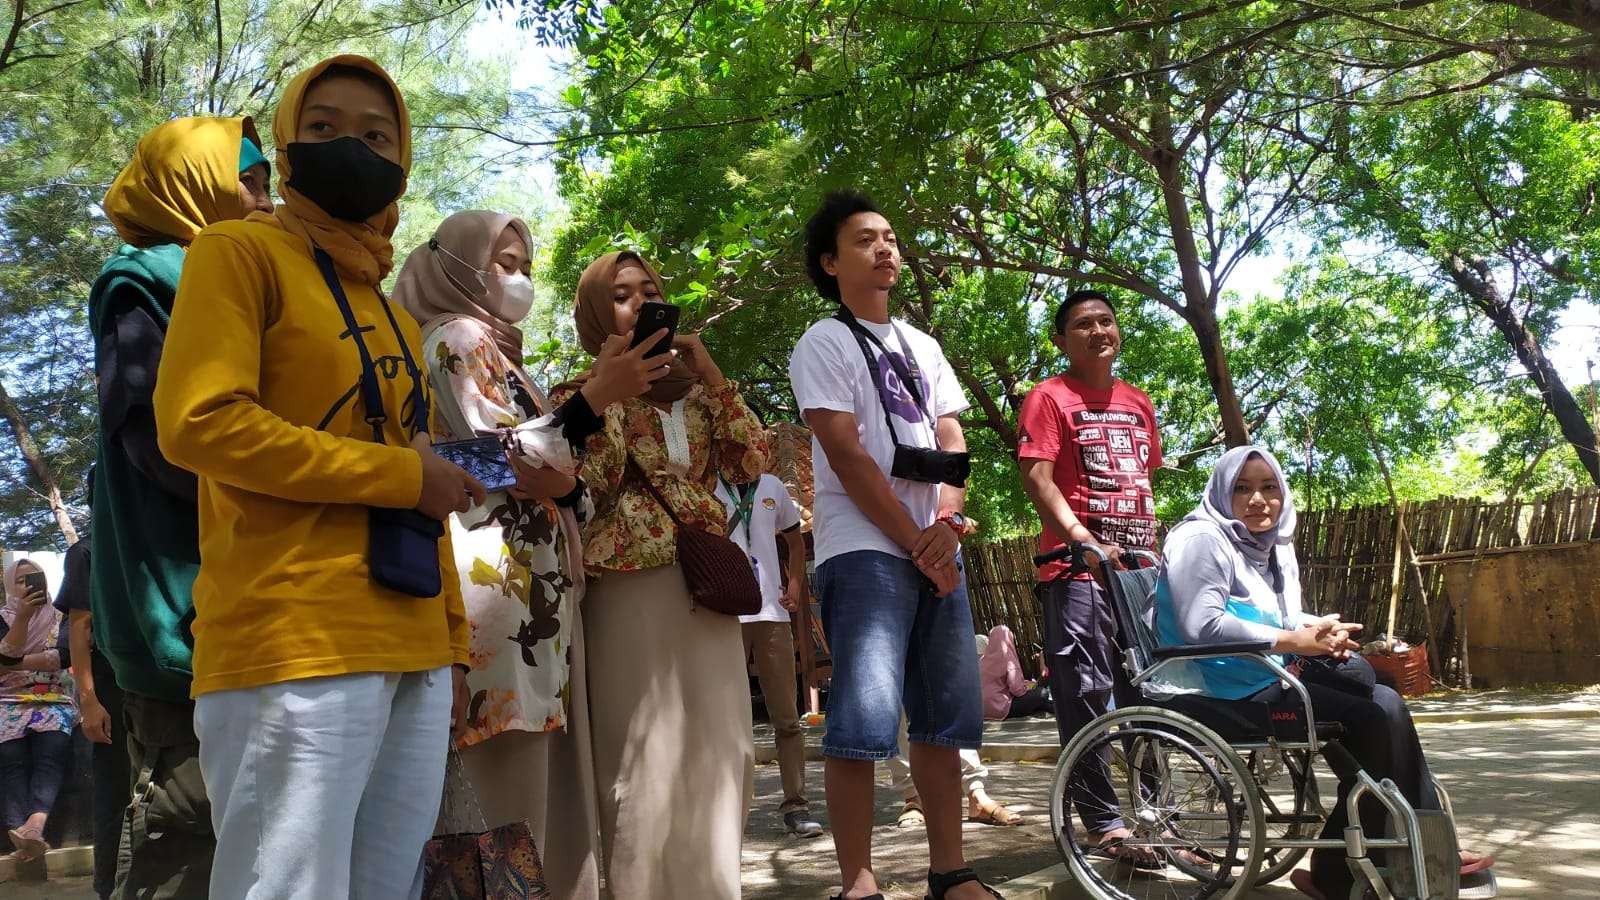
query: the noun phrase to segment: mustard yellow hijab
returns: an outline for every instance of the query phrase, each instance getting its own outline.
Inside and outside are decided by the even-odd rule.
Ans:
[[[311,83],[333,66],[344,66],[369,72],[383,79],[391,91],[398,117],[399,164],[408,175],[412,164],[412,152],[409,114],[401,93],[389,74],[373,60],[357,55],[339,55],[322,61],[297,75],[285,90],[272,122],[280,203],[272,214],[253,213],[251,220],[275,221],[284,229],[325,250],[344,274],[376,287],[393,267],[393,250],[390,240],[399,222],[398,204],[392,203],[362,223],[337,220],[288,185],[294,174],[285,148],[297,139],[301,107]]]
[[[239,169],[242,139],[247,138],[260,147],[260,138],[251,118],[190,117],[171,120],[150,131],[139,142],[129,163],[118,173],[101,206],[125,243],[140,248],[174,242],[187,247],[206,225],[240,218]]]

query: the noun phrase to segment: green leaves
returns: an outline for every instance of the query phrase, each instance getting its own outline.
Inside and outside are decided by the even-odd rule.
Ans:
[[[470,59],[458,36],[475,13],[475,3],[442,5],[426,0],[224,0],[219,6],[169,3],[26,3],[31,20],[20,50],[0,60],[0,374],[77,517],[86,515],[82,481],[95,450],[94,347],[84,317],[91,283],[120,242],[96,206],[141,136],[158,123],[180,115],[253,115],[272,158],[270,122],[280,88],[299,69],[337,51],[364,53],[388,66],[405,93],[414,126],[414,166],[395,244],[399,256],[422,242],[445,213],[475,206],[502,186],[481,131],[438,128],[443,124],[498,121],[508,110],[509,69],[504,61]],[[11,430],[0,426],[0,545],[46,547],[60,539],[43,499],[47,491],[19,458]],[[522,212],[528,201],[520,192],[507,211]],[[10,12],[0,14],[0,36],[12,23]]]
[[[637,226],[675,292],[712,324],[708,337],[725,370],[745,381],[765,415],[795,416],[783,380],[788,348],[825,309],[800,271],[798,224],[825,189],[846,184],[871,192],[888,211],[928,285],[901,285],[898,311],[940,336],[971,393],[985,395],[970,421],[973,442],[1002,462],[975,475],[974,503],[1023,528],[1004,438],[1023,390],[1060,366],[1044,336],[1047,313],[1072,288],[1094,284],[1114,293],[1128,337],[1121,372],[1157,399],[1171,458],[1191,471],[1204,465],[1230,414],[1304,466],[1307,432],[1319,502],[1335,502],[1372,486],[1378,452],[1400,461],[1449,455],[1469,421],[1463,410],[1486,387],[1468,376],[1507,363],[1506,349],[1455,310],[1448,286],[1414,268],[1423,242],[1488,233],[1521,242],[1525,262],[1563,260],[1536,307],[1561,308],[1593,265],[1592,227],[1572,227],[1596,205],[1582,198],[1600,153],[1556,103],[1482,104],[1481,97],[1517,97],[1540,78],[1499,82],[1494,61],[1472,49],[1496,36],[1506,54],[1553,46],[1572,32],[1504,6],[1489,13],[1445,0],[1391,12],[1353,4],[1147,4],[934,1],[918,4],[613,3],[623,27],[578,26],[586,53],[582,92],[591,105],[573,118],[567,133],[605,135],[563,147],[563,193],[575,211],[553,257],[553,278],[566,284],[625,221]],[[1268,286],[1229,282],[1236,265],[1276,247],[1305,248],[1285,302],[1253,297]],[[1214,316],[1232,379],[1208,376],[1194,331]],[[1385,232],[1402,237],[1403,255],[1342,254],[1343,237],[1372,241]],[[1192,475],[1162,475],[1179,508],[1192,501]],[[1491,156],[1506,159],[1496,180],[1462,177]],[[1397,200],[1442,195],[1398,221],[1389,215]],[[1480,192],[1504,211],[1491,223],[1474,212]],[[1435,23],[1436,41],[1413,28],[1420,15]],[[1368,182],[1350,177],[1352,160],[1367,166]],[[1371,419],[1376,444],[1357,425]]]

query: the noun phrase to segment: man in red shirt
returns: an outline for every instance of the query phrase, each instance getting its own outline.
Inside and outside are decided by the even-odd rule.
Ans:
[[[1056,312],[1051,340],[1068,360],[1067,372],[1039,383],[1026,397],[1020,416],[1018,460],[1027,492],[1043,523],[1040,552],[1053,550],[1072,540],[1097,544],[1115,556],[1123,549],[1153,550],[1156,524],[1150,474],[1163,462],[1154,411],[1147,394],[1111,374],[1122,341],[1114,310],[1106,296],[1096,291],[1082,289],[1070,295]],[[1046,656],[1061,745],[1107,709],[1115,688],[1130,692],[1120,705],[1136,700],[1117,671],[1113,617],[1099,585],[1086,574],[1059,580],[1069,561],[1042,566],[1037,575],[1044,607]],[[1110,781],[1088,787],[1089,797],[1076,798],[1080,816],[1110,854],[1141,862],[1133,851],[1115,843],[1129,834],[1120,817]]]

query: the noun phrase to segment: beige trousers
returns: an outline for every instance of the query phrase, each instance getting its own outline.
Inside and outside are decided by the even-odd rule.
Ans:
[[[793,637],[788,622],[757,621],[744,623],[742,627],[745,654],[751,656],[756,666],[761,689],[774,732],[784,798],[779,812],[809,809],[809,804],[805,794],[805,745],[797,708],[797,681]]]
[[[552,900],[596,900],[600,894],[598,815],[594,762],[590,738],[589,697],[585,681],[586,657],[581,618],[575,621],[571,651],[571,699],[566,731],[542,733],[509,730],[461,751],[461,759],[488,828],[526,820],[541,857]],[[463,808],[460,799],[447,796],[454,822],[478,830],[476,812]]]
[[[742,839],[753,789],[753,749],[750,702],[738,619],[692,605],[680,568],[673,566],[628,573],[608,572],[591,583],[584,605],[592,724],[607,895],[618,900],[685,898],[724,900],[740,897]]]

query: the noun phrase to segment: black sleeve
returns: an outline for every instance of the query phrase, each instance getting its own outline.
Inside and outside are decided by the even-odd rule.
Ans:
[[[85,534],[79,541],[69,548],[65,555],[63,580],[55,601],[55,607],[64,614],[69,614],[73,610],[90,610],[90,534]]]
[[[69,620],[67,616],[62,616],[60,622],[58,633],[56,649],[58,653],[61,669],[66,671],[71,665],[70,640],[70,631]]]
[[[18,656],[10,656],[0,652],[0,665],[7,666],[14,666],[20,663],[23,658]],[[3,640],[10,630],[10,624],[0,617],[0,640]]]
[[[168,492],[193,501],[197,495],[195,475],[169,463],[159,451],[152,401],[165,333],[145,309],[134,307],[112,313],[111,324],[98,338],[99,348],[97,368],[102,427],[112,442],[118,444],[141,473]],[[115,294],[106,301],[115,304]]]
[[[588,437],[604,429],[605,421],[602,416],[597,415],[581,392],[576,392],[553,413],[553,422],[562,427],[563,435],[575,450],[581,451],[586,445]]]
[[[575,508],[579,503],[586,490],[586,486],[581,478],[576,478],[574,488],[566,495],[555,499],[555,503],[559,506],[566,508]]]

